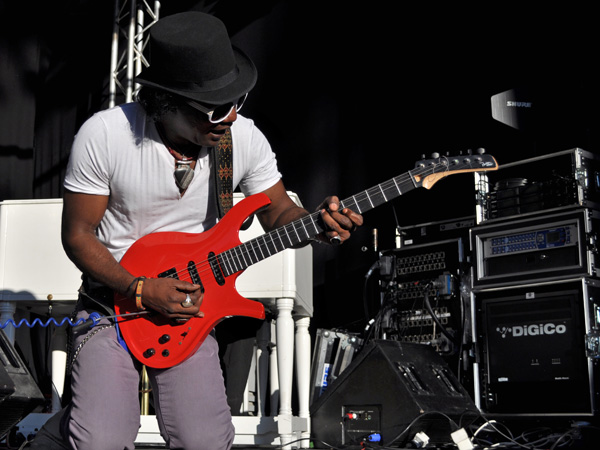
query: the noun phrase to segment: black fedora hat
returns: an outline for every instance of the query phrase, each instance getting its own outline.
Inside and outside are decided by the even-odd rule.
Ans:
[[[142,71],[136,79],[139,84],[164,90],[192,100],[213,105],[219,105],[234,101],[253,88],[257,78],[257,71],[252,61],[240,50],[232,46],[225,25],[217,18],[211,15],[199,12],[184,12],[167,16],[156,22],[150,29],[149,52],[149,67]]]

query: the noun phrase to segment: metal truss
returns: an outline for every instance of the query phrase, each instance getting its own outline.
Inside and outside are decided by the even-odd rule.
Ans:
[[[160,1],[156,0],[152,2],[145,0],[115,0],[113,32],[112,36],[108,107],[112,107],[121,101],[126,102],[132,101],[139,87],[134,81],[136,75],[140,73],[144,67],[148,67],[148,62],[142,54],[148,41],[148,30],[159,19]]]

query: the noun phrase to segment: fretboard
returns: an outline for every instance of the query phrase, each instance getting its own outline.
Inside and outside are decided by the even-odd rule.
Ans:
[[[243,243],[216,256],[225,276],[231,275],[286,249],[291,248],[312,238],[326,230],[319,212],[317,211],[294,221],[286,225]],[[350,197],[340,202],[340,209],[348,208],[361,214],[386,203],[415,188],[420,186],[413,172],[418,172],[418,177],[423,177],[434,172],[434,168],[419,168],[393,178]]]

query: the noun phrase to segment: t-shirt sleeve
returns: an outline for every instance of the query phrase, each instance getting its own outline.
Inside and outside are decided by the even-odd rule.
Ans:
[[[73,192],[100,195],[109,195],[109,154],[106,124],[98,115],[94,115],[83,124],[75,137],[68,163],[64,183],[66,189]]]
[[[264,134],[254,125],[253,121],[243,118],[246,123],[240,123],[240,133],[236,128],[233,133],[234,163],[234,172],[241,168],[243,172],[240,182],[240,188],[245,195],[252,195],[263,191],[271,187],[278,182],[281,178],[277,163],[276,156]],[[239,160],[239,164],[235,161]]]

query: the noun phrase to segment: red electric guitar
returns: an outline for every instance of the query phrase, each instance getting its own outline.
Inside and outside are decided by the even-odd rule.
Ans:
[[[137,314],[135,300],[115,295],[116,315],[127,315],[119,319],[119,328],[129,349],[138,360],[149,367],[164,368],[176,365],[193,354],[213,328],[227,316],[246,316],[261,319],[265,317],[264,307],[260,302],[244,298],[235,290],[236,278],[248,267],[268,257],[314,237],[325,230],[318,211],[244,243],[239,242],[239,229],[248,217],[269,203],[268,197],[262,193],[244,199],[231,209],[219,223],[208,231],[198,234],[175,232],[156,232],[141,238],[132,245],[121,260],[121,265],[135,276],[158,277],[174,277],[202,285],[205,291],[201,309],[204,314],[204,318],[193,318],[184,323],[177,323],[158,313]],[[453,157],[440,157],[419,161],[414,169],[342,201],[339,206],[349,208],[361,214],[394,199],[411,190],[421,187],[428,189],[441,179],[451,174],[495,170],[498,166],[493,156],[482,154],[470,155]]]

